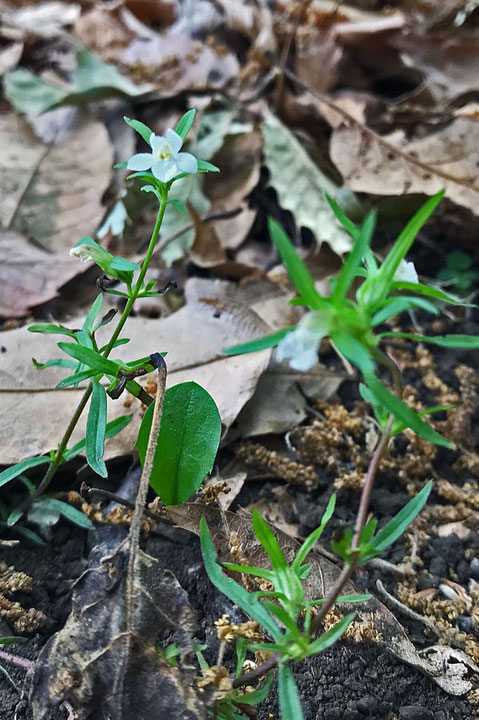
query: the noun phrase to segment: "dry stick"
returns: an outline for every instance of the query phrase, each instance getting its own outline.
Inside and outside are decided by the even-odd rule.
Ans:
[[[158,376],[157,389],[150,433],[137,495],[135,503],[135,508],[130,527],[129,540],[130,545],[126,584],[126,626],[128,637],[133,625],[135,565],[139,547],[141,528],[144,515],[146,502],[157,444],[162,412],[167,373],[166,363],[160,353],[155,353],[149,357],[158,370]]]
[[[0,650],[0,659],[11,663],[28,671],[32,669],[34,665],[33,661],[8,653],[4,651]]]
[[[103,498],[117,503],[131,509],[135,510],[135,503],[132,502],[114,493],[104,490],[105,489],[89,486],[84,481],[80,487],[80,494],[86,501],[91,501],[91,495],[97,495]],[[148,517],[158,522],[163,522],[171,525],[173,521],[167,516],[162,516],[152,511],[145,507],[144,513]]]

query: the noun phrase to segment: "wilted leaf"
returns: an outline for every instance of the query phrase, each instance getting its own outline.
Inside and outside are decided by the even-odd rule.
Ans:
[[[126,569],[128,561],[128,545],[108,538],[91,550],[89,567],[75,584],[72,603],[72,611],[64,627],[49,640],[42,650],[35,666],[30,697],[34,720],[46,720],[65,699],[69,702],[79,720],[101,720],[107,717],[129,720],[151,717],[168,717],[172,720],[204,720],[205,709],[193,683],[195,669],[172,666],[162,659],[155,647],[163,640],[170,639],[180,645],[182,657],[193,650],[192,636],[197,620],[184,592],[170,571],[164,571],[155,559],[138,550],[134,588],[133,619],[131,633],[126,630],[127,603],[126,598]]]
[[[479,210],[479,182],[477,170],[477,149],[479,142],[479,125],[467,118],[460,117],[452,121],[448,126],[417,140],[408,139],[403,131],[395,131],[391,135],[382,137],[359,124],[342,125],[333,134],[331,141],[331,158],[343,176],[345,182],[351,190],[381,195],[398,195],[416,193],[433,195],[445,188],[445,195],[457,204],[468,208],[477,214]]]
[[[270,173],[270,183],[277,192],[280,205],[284,208],[291,211],[297,225],[309,228],[319,242],[327,242],[336,253],[341,254],[349,250],[351,246],[351,239],[333,215],[325,197],[326,192],[334,198],[338,188],[334,184],[317,166],[291,131],[271,114],[266,117],[262,126],[265,161]]]
[[[404,629],[385,605],[373,596],[369,601],[356,604],[341,603],[341,610],[354,612],[364,621],[370,621],[382,637],[381,642],[387,650],[400,659],[421,669],[443,689],[453,695],[462,695],[473,687],[467,675],[478,669],[464,653],[435,645],[419,652],[410,641]],[[187,503],[179,506],[169,506],[166,511],[176,524],[199,535],[201,518],[205,516],[220,561],[231,561],[230,548],[230,533],[234,531],[251,566],[270,568],[270,561],[254,533],[250,516],[239,515],[198,504]],[[313,568],[304,584],[307,596],[311,599],[324,598],[338,577],[341,569],[314,549],[307,557]],[[292,537],[272,526],[274,533],[287,560],[291,562],[299,547],[299,543]],[[356,594],[357,590],[352,582],[348,582],[343,595]]]
[[[0,268],[0,315],[7,318],[23,317],[28,315],[30,308],[48,301],[58,295],[59,288],[84,270],[75,259],[66,254],[49,254],[27,242],[26,238],[18,233],[0,230],[0,250],[2,261]]]
[[[260,336],[269,329],[252,310],[226,301],[217,301],[215,305],[201,302],[188,305],[166,318],[158,320],[135,317],[129,319],[126,334],[132,342],[113,350],[112,359],[132,360],[158,351],[167,352],[168,386],[194,380],[212,395],[218,407],[223,425],[229,427],[254,391],[259,377],[266,367],[271,354],[270,350],[246,356],[228,358],[220,355],[222,348],[235,342]],[[0,333],[0,345],[6,349],[1,356],[0,375],[0,393],[2,400],[2,412],[0,422],[1,464],[12,464],[32,455],[41,455],[58,444],[83,392],[83,388],[58,390],[54,387],[69,372],[52,366],[38,372],[31,361],[32,356],[41,362],[50,357],[58,357],[60,353],[50,336],[29,333],[25,327]],[[105,444],[105,459],[132,453],[140,421],[140,407],[136,399],[131,409],[135,412],[133,420],[125,430]],[[117,401],[108,401],[108,421],[125,414],[124,395]],[[72,444],[85,436],[85,416],[72,439]],[[97,332],[100,344],[109,337],[110,331],[108,325]],[[81,327],[83,319],[74,319],[68,324],[75,328]]]
[[[24,120],[13,114],[5,114],[0,117],[1,150],[0,155],[0,186],[2,190],[3,201],[0,219],[4,227],[30,235],[41,245],[52,252],[71,248],[80,237],[93,233],[103,214],[101,197],[110,182],[113,153],[105,126],[94,120],[85,120],[52,146],[45,145],[34,136]]]

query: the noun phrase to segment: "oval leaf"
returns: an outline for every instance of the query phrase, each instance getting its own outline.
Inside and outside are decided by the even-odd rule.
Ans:
[[[204,478],[212,469],[221,435],[221,419],[213,398],[199,384],[192,382],[186,382],[174,386],[166,391],[160,428],[152,475],[150,481],[152,487],[166,505],[180,504],[186,501],[200,486]],[[137,442],[141,463],[143,464],[147,448],[154,405],[152,404],[145,414],[140,429]]]

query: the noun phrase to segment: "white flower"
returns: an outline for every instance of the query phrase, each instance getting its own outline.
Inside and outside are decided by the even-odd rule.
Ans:
[[[69,252],[70,256],[79,258],[82,263],[85,263],[89,261],[93,261],[101,267],[108,264],[112,260],[112,255],[104,248],[89,238],[85,238],[89,242],[78,242]]]
[[[180,152],[183,142],[181,136],[172,129],[168,129],[165,136],[158,136],[152,133],[150,137],[151,153],[139,153],[132,156],[127,163],[127,168],[134,171],[145,171],[151,169],[154,176],[163,183],[167,183],[180,173],[196,173],[198,169],[198,164],[196,159],[192,154],[184,152]]]
[[[74,257],[79,258],[82,263],[89,262],[87,261],[93,260],[92,251],[92,247],[86,244],[84,245],[76,246],[72,248],[69,252],[70,256]]]
[[[419,283],[418,275],[413,262],[408,262],[402,259],[393,277],[393,281],[400,282]]]
[[[288,360],[290,367],[296,370],[303,371],[311,369],[317,362],[317,354],[322,339],[326,333],[326,326],[321,312],[313,311],[304,316],[293,331],[289,332],[280,342],[276,351],[276,360],[281,361]]]

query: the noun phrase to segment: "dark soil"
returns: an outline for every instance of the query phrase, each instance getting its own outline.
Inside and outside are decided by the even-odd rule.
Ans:
[[[420,672],[401,663],[373,643],[340,642],[332,649],[295,667],[295,673],[303,703],[305,720],[360,720],[364,718],[391,720],[395,717],[404,720],[466,720],[477,717],[467,699],[451,697]],[[87,548],[93,544],[103,529],[89,534],[65,525],[55,530],[51,541],[45,549],[25,542],[18,547],[2,551],[1,556],[4,561],[29,574],[34,578],[32,593],[16,595],[24,607],[34,607],[46,613],[48,619],[39,633],[34,635],[25,645],[7,648],[33,661],[48,637],[62,627],[69,613],[72,583],[84,570]],[[227,612],[232,620],[240,620],[238,612],[227,599],[216,591],[205,575],[196,537],[180,532],[177,542],[158,537],[149,537],[145,549],[174,572],[178,580],[188,593],[190,601],[199,614],[197,638],[211,646],[206,658],[214,664],[217,644],[213,621]],[[4,720],[31,720],[24,669],[4,664],[21,693],[0,676],[0,717]],[[279,718],[274,692],[258,713],[258,720]],[[66,719],[66,713],[59,711],[51,714],[50,720]]]

